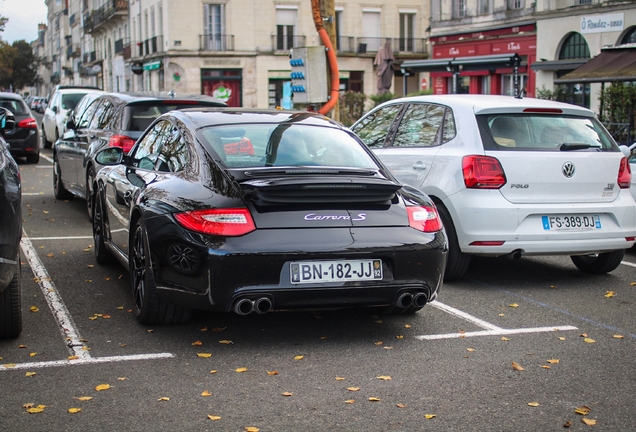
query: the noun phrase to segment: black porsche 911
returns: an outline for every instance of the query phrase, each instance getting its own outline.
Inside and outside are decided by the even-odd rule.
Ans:
[[[129,269],[134,312],[141,324],[182,323],[193,308],[244,314],[282,310],[374,306],[393,313],[415,312],[437,297],[445,267],[447,239],[433,201],[415,189],[401,185],[351,131],[318,113],[292,111],[203,108],[168,112],[155,120],[127,155],[121,148],[109,147],[96,154],[97,162],[106,166],[97,173],[94,186],[93,228],[96,260],[102,264],[115,258]]]

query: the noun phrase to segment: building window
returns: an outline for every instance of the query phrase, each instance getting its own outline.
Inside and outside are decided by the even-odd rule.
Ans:
[[[415,13],[400,13],[399,20],[400,18],[400,25],[399,52],[414,52],[414,31]]]
[[[577,33],[571,33],[564,42],[561,48],[559,55],[559,60],[574,59],[586,59],[590,58],[590,53],[588,45],[585,39],[581,34]]]
[[[466,4],[467,0],[454,0],[453,4],[454,6],[454,17],[457,18],[462,18],[466,16],[466,12],[467,6]]]
[[[373,52],[378,51],[383,44],[381,37],[381,18],[380,11],[372,10],[363,10],[362,17],[362,38],[359,38],[360,44],[358,48],[358,52],[374,51]]]
[[[582,83],[560,85],[555,88],[555,94],[558,101],[569,103],[589,108],[590,106],[590,84]],[[584,37],[578,33],[572,33],[564,40],[559,53],[559,60],[576,59],[590,59],[590,54],[589,47]],[[571,71],[569,70],[556,71],[557,78],[562,76]]]
[[[524,0],[508,0],[508,9],[513,10],[523,9],[524,5]]]
[[[343,11],[341,10],[336,10],[335,13],[335,20],[336,42],[336,47],[337,51],[341,51],[342,49],[342,44],[341,40],[342,32],[342,26],[343,20],[342,22]]]
[[[278,8],[276,11],[276,21],[277,27],[276,48],[278,50],[290,50],[294,45],[294,31],[297,19],[297,9],[286,9]]]
[[[621,44],[623,44],[636,43],[636,27],[633,27],[628,31],[622,39],[620,43]]]
[[[490,13],[490,0],[478,0],[478,14],[481,15],[486,15]]]
[[[210,51],[227,51],[226,41],[224,36],[225,30],[225,5],[221,4],[209,4],[204,5],[205,31],[204,37],[205,45],[204,49]]]

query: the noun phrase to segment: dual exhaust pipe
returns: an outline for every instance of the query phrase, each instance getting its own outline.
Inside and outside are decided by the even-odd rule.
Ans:
[[[273,305],[271,300],[267,297],[262,297],[255,300],[250,299],[246,298],[239,299],[234,305],[233,311],[240,315],[247,315],[253,312],[261,314],[265,314],[271,310]]]
[[[425,306],[428,300],[427,294],[420,292],[414,294],[406,292],[399,295],[395,302],[395,306],[402,308],[407,308],[413,306],[420,308]]]

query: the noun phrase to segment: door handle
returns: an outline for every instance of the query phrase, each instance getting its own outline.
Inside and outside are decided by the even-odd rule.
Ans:
[[[423,170],[427,169],[426,165],[420,161],[416,161],[412,168],[416,170]]]

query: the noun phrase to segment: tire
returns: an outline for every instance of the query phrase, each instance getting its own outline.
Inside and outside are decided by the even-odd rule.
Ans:
[[[601,274],[608,273],[614,270],[619,266],[625,255],[625,250],[617,250],[610,252],[578,256],[571,256],[570,258],[576,267],[583,272],[594,274]]]
[[[35,154],[28,154],[26,157],[26,159],[27,163],[32,164],[37,164],[39,161],[40,157],[39,152]]]
[[[440,202],[435,202],[436,205],[444,226],[448,241],[448,249],[447,260],[444,277],[444,282],[460,280],[465,274],[468,269],[472,256],[462,253],[458,242],[457,234],[449,212]]]
[[[105,242],[105,237],[107,229],[107,222],[105,219],[102,201],[96,193],[93,198],[95,204],[92,215],[93,215],[93,228],[94,250],[95,258],[98,264],[108,264],[113,262],[114,257],[106,247]]]
[[[173,305],[162,300],[158,294],[155,283],[154,270],[157,264],[151,258],[151,253],[146,231],[143,223],[140,219],[135,225],[129,253],[129,267],[131,288],[133,300],[133,311],[139,322],[145,325],[170,324],[177,324],[187,321],[192,313],[189,309]]]
[[[45,130],[44,125],[43,123],[41,127],[42,131],[43,147],[43,148],[48,149],[52,148],[52,142],[48,140]]]
[[[74,197],[74,195],[64,188],[61,177],[61,172],[58,161],[57,154],[54,154],[53,179],[54,195],[56,199],[61,200],[72,200]]]
[[[20,275],[20,270],[17,271],[9,285],[0,295],[0,339],[9,338],[16,338],[21,333],[22,329],[21,298]]]
[[[89,221],[93,221],[93,196],[94,198],[93,184],[95,176],[95,171],[92,166],[87,168],[87,175],[85,189],[85,195],[87,210],[88,217]]]

